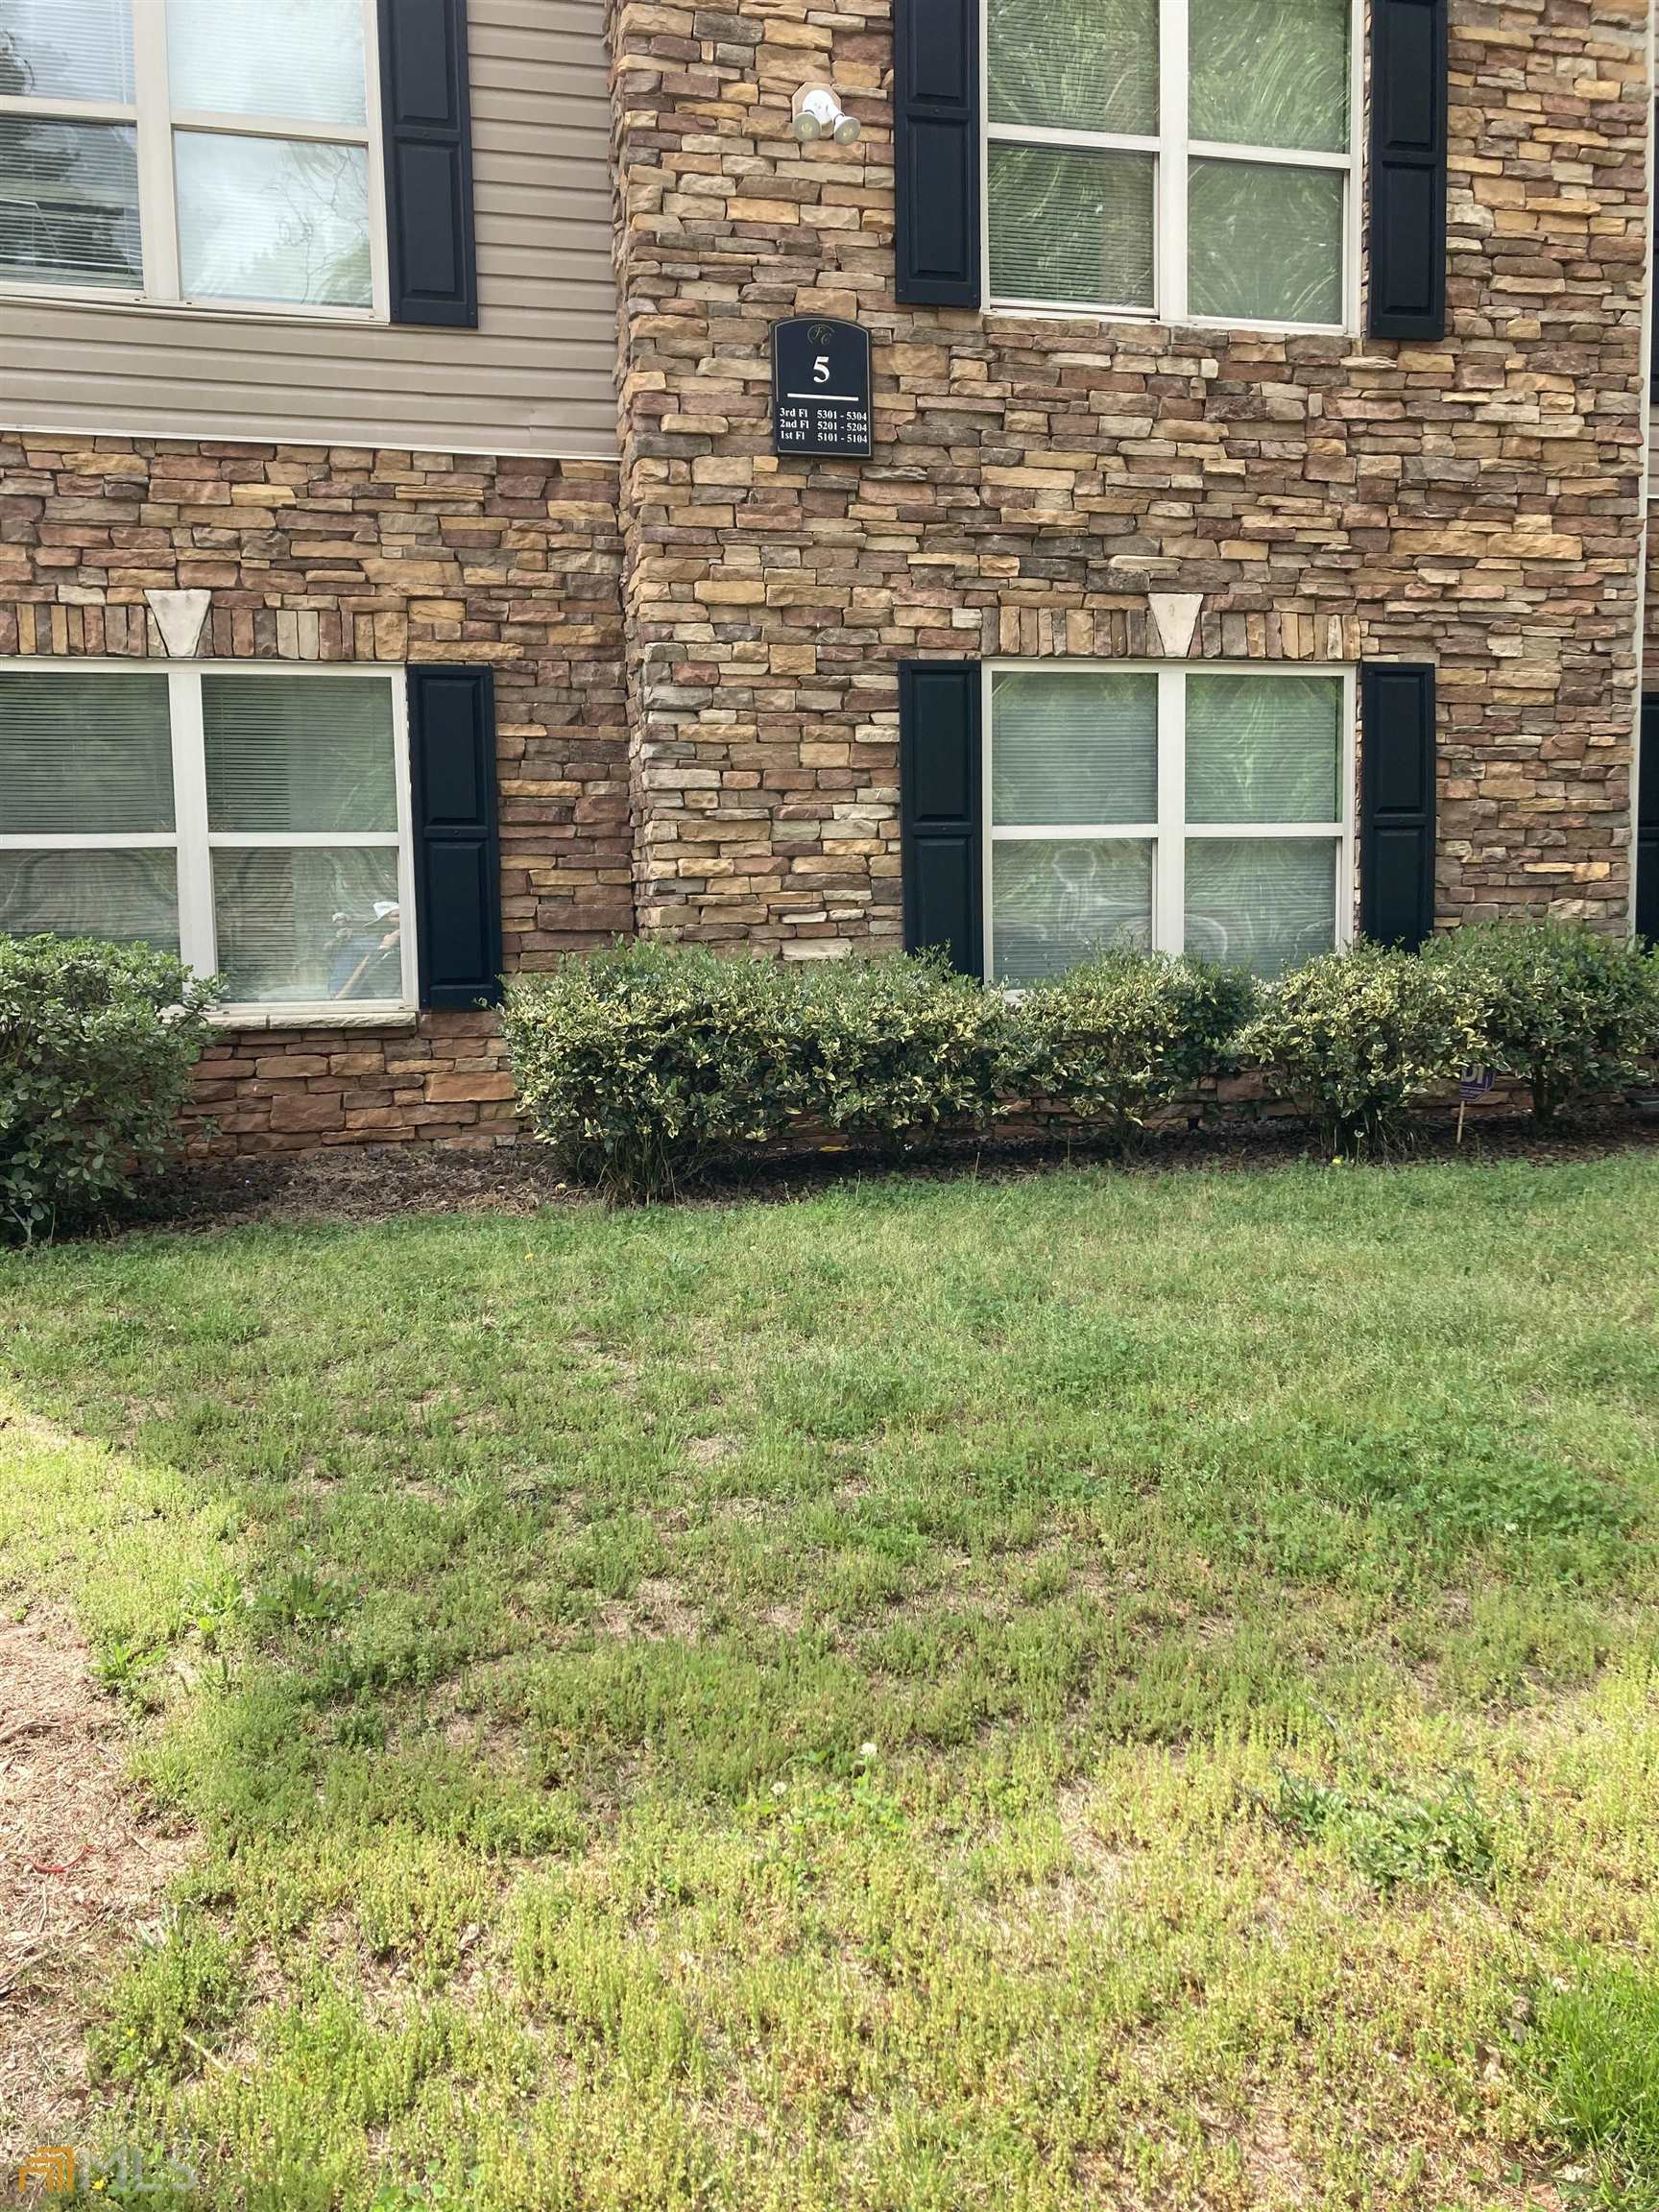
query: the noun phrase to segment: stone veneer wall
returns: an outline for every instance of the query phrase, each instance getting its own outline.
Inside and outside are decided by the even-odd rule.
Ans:
[[[1268,660],[1431,658],[1440,668],[1440,920],[1546,907],[1621,927],[1626,919],[1640,517],[1640,332],[1646,248],[1646,0],[1452,0],[1451,335],[1434,347],[1206,332],[894,305],[890,0],[767,0],[716,8],[613,0],[613,82],[623,362],[623,505],[632,532],[625,583],[640,927],[817,955],[900,931],[895,661],[910,654],[1138,655],[1147,650],[1147,590],[1205,593],[1197,654]],[[867,464],[777,461],[768,452],[768,325],[797,311],[857,316],[875,338],[876,458]],[[788,132],[790,94],[830,77],[864,128],[855,146],[801,148]]]
[[[615,468],[600,463],[497,460],[377,450],[50,438],[0,431],[0,655],[161,657],[164,649],[142,599],[146,588],[209,587],[212,596],[201,655],[307,663],[347,661],[489,662],[496,671],[504,934],[508,968],[536,968],[633,926]],[[226,1035],[203,1064],[195,1112],[214,1124],[197,1140],[202,1148],[235,1153],[408,1137],[483,1143],[515,1134],[511,1083],[490,1014],[425,1013],[406,1028],[247,1029]]]

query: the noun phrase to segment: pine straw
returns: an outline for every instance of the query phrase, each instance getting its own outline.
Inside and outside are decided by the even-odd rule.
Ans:
[[[157,1933],[158,1895],[183,1860],[188,1839],[166,1833],[147,1817],[131,1786],[120,1710],[92,1682],[86,1645],[60,1616],[36,1610],[24,1623],[0,1623],[0,2176],[30,2149],[85,2139],[95,2092],[88,2081],[84,2050],[89,1994],[111,1954],[134,1936]]]

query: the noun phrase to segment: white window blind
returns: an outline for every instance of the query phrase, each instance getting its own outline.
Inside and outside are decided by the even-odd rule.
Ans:
[[[366,124],[364,12],[356,0],[167,0],[168,64],[172,106],[179,110],[360,128]]]
[[[164,672],[69,663],[0,669],[0,930],[143,940],[181,954],[200,974],[222,973],[231,1006],[303,1010],[414,1003],[415,962],[402,678],[380,670],[276,672],[240,665],[172,666]]]
[[[1007,984],[1025,984],[1118,945],[1184,950],[1270,975],[1346,940],[1352,902],[1352,673],[1169,666],[1148,669],[995,664],[988,675],[987,974]]]
[[[49,286],[124,299],[361,316],[387,313],[373,0],[0,0],[0,285]]]
[[[121,943],[145,943],[175,955],[180,950],[177,855],[160,850],[14,851],[0,845],[0,932],[17,935],[51,934],[68,937],[92,935]]]
[[[1152,933],[1153,845],[1145,839],[1095,842],[1077,840],[1028,841],[1010,839],[992,842],[996,977],[1010,984],[1023,984],[1079,964],[1111,946],[1148,947]]]
[[[141,270],[135,133],[130,127],[0,112],[0,279],[50,285],[137,285]]]
[[[0,0],[0,91],[42,100],[132,102],[134,97],[133,37],[130,0]]]
[[[1355,0],[986,0],[986,244],[993,304],[1146,315],[1283,328],[1343,328],[1355,314]]]
[[[994,754],[994,807],[997,820],[1004,824],[1151,823],[1156,817],[1158,718],[1157,678],[1151,674],[1004,671],[996,679],[995,704],[1000,739]]]
[[[86,833],[171,837],[176,824],[167,676],[140,674],[115,684],[99,675],[28,673],[13,670],[0,674],[6,743],[0,764],[0,817],[7,829],[21,832],[73,829]]]
[[[205,675],[201,683],[207,817],[213,846],[213,892],[220,963],[232,998],[249,1002],[398,996],[398,945],[390,920],[398,905],[397,804],[391,690],[386,684],[321,675],[300,685],[283,676]]]
[[[388,685],[352,678],[204,674],[201,683],[209,829],[217,832],[396,833],[397,826],[391,692]]]

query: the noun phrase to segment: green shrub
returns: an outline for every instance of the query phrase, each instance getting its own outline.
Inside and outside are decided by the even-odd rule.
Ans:
[[[948,969],[940,959],[889,956],[815,964],[795,974],[785,994],[796,1065],[796,1101],[801,1112],[832,1129],[882,1144],[916,1144],[942,1127],[984,1124],[995,1115],[1005,1065],[1009,1020],[1003,996]]]
[[[1478,1013],[1482,1065],[1528,1082],[1536,1121],[1548,1127],[1571,1102],[1588,1093],[1618,1088],[1638,1079],[1645,1060],[1659,1052],[1659,959],[1581,925],[1534,920],[1465,926],[1434,944],[1426,958],[1453,977]]]
[[[1324,955],[1262,987],[1259,1011],[1240,1038],[1240,1052],[1262,1070],[1279,1094],[1293,1101],[1314,1119],[1329,1153],[1385,1149],[1402,1136],[1409,1105],[1455,1078],[1479,1057],[1479,1028],[1466,996],[1445,967],[1405,952],[1362,944],[1351,951]]]
[[[177,1146],[179,1115],[193,1068],[209,1035],[204,1013],[214,987],[194,979],[176,958],[142,948],[40,936],[25,939],[0,936],[0,1227],[27,1240],[97,1214],[129,1190],[138,1175],[159,1166]]]
[[[1012,1058],[1008,1087],[1104,1130],[1118,1144],[1134,1141],[1152,1108],[1180,1094],[1221,1069],[1234,1039],[1255,1005],[1255,985],[1247,974],[1192,960],[1125,950],[1103,954],[1083,966],[1030,987],[1011,1014]]]
[[[539,1137],[553,1146],[568,1173],[615,1198],[643,1199],[669,1194],[709,1166],[780,1139],[794,1123],[813,1123],[871,1142],[913,1143],[943,1125],[983,1122],[994,1112],[1007,1019],[1002,1000],[933,961],[894,957],[802,966],[716,955],[701,948],[630,943],[510,986],[504,1023],[523,1106]]]
[[[524,1112],[570,1175],[620,1199],[663,1196],[719,1158],[781,1135],[796,1109],[781,970],[773,963],[717,956],[704,949],[635,941],[567,963],[549,974],[516,978],[508,987],[503,1024]]]

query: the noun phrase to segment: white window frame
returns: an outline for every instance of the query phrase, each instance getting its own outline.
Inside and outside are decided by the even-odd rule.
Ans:
[[[1349,144],[1345,154],[1250,147],[1190,137],[1189,0],[1159,0],[1159,131],[1156,136],[1017,126],[990,121],[989,0],[980,0],[980,259],[989,311],[1047,320],[1104,318],[1156,325],[1310,335],[1358,333],[1362,228],[1363,0],[1350,0]],[[990,149],[993,143],[1032,144],[1070,148],[1138,153],[1154,158],[1154,298],[1151,307],[1107,302],[1068,302],[1005,297],[990,293],[991,251]],[[1344,176],[1342,321],[1334,325],[1203,316],[1189,313],[1188,193],[1190,164],[1200,157],[1304,167]]]
[[[371,662],[298,664],[289,661],[204,660],[185,662],[84,657],[36,658],[0,661],[0,671],[62,676],[108,675],[130,680],[165,674],[168,683],[175,822],[171,832],[111,833],[0,833],[0,853],[171,851],[177,855],[180,951],[184,964],[201,976],[217,973],[218,955],[211,856],[217,852],[236,850],[397,849],[399,913],[400,992],[398,998],[226,1002],[214,1014],[230,1024],[332,1026],[408,1015],[417,1008],[419,977],[406,670]],[[202,683],[206,676],[241,679],[279,677],[300,683],[326,677],[391,685],[397,830],[373,833],[213,831],[209,829]],[[4,734],[0,732],[0,779],[4,768]]]
[[[1185,859],[1189,840],[1313,840],[1336,845],[1334,945],[1343,950],[1354,941],[1356,907],[1355,838],[1358,698],[1358,672],[1354,664],[1279,661],[1192,661],[1177,662],[1056,657],[1048,660],[999,658],[982,663],[981,770],[985,821],[982,842],[982,897],[984,974],[995,980],[994,857],[997,843],[1122,841],[1152,845],[1151,949],[1178,956],[1185,949]],[[1157,815],[1150,823],[997,825],[993,815],[994,686],[998,673],[1081,673],[1157,676]],[[1341,819],[1327,824],[1189,824],[1186,818],[1186,746],[1185,685],[1189,676],[1341,678],[1341,748],[1338,768]]]
[[[304,322],[389,323],[390,298],[376,0],[359,0],[363,20],[366,107],[363,126],[351,126],[181,110],[171,108],[165,0],[132,0],[135,99],[128,103],[0,95],[0,117],[12,114],[69,122],[125,124],[135,129],[138,208],[143,282],[139,288],[0,279],[0,298],[153,307],[234,318]],[[372,301],[367,307],[284,301],[263,301],[192,295],[181,286],[174,138],[189,132],[362,146],[367,154]]]

